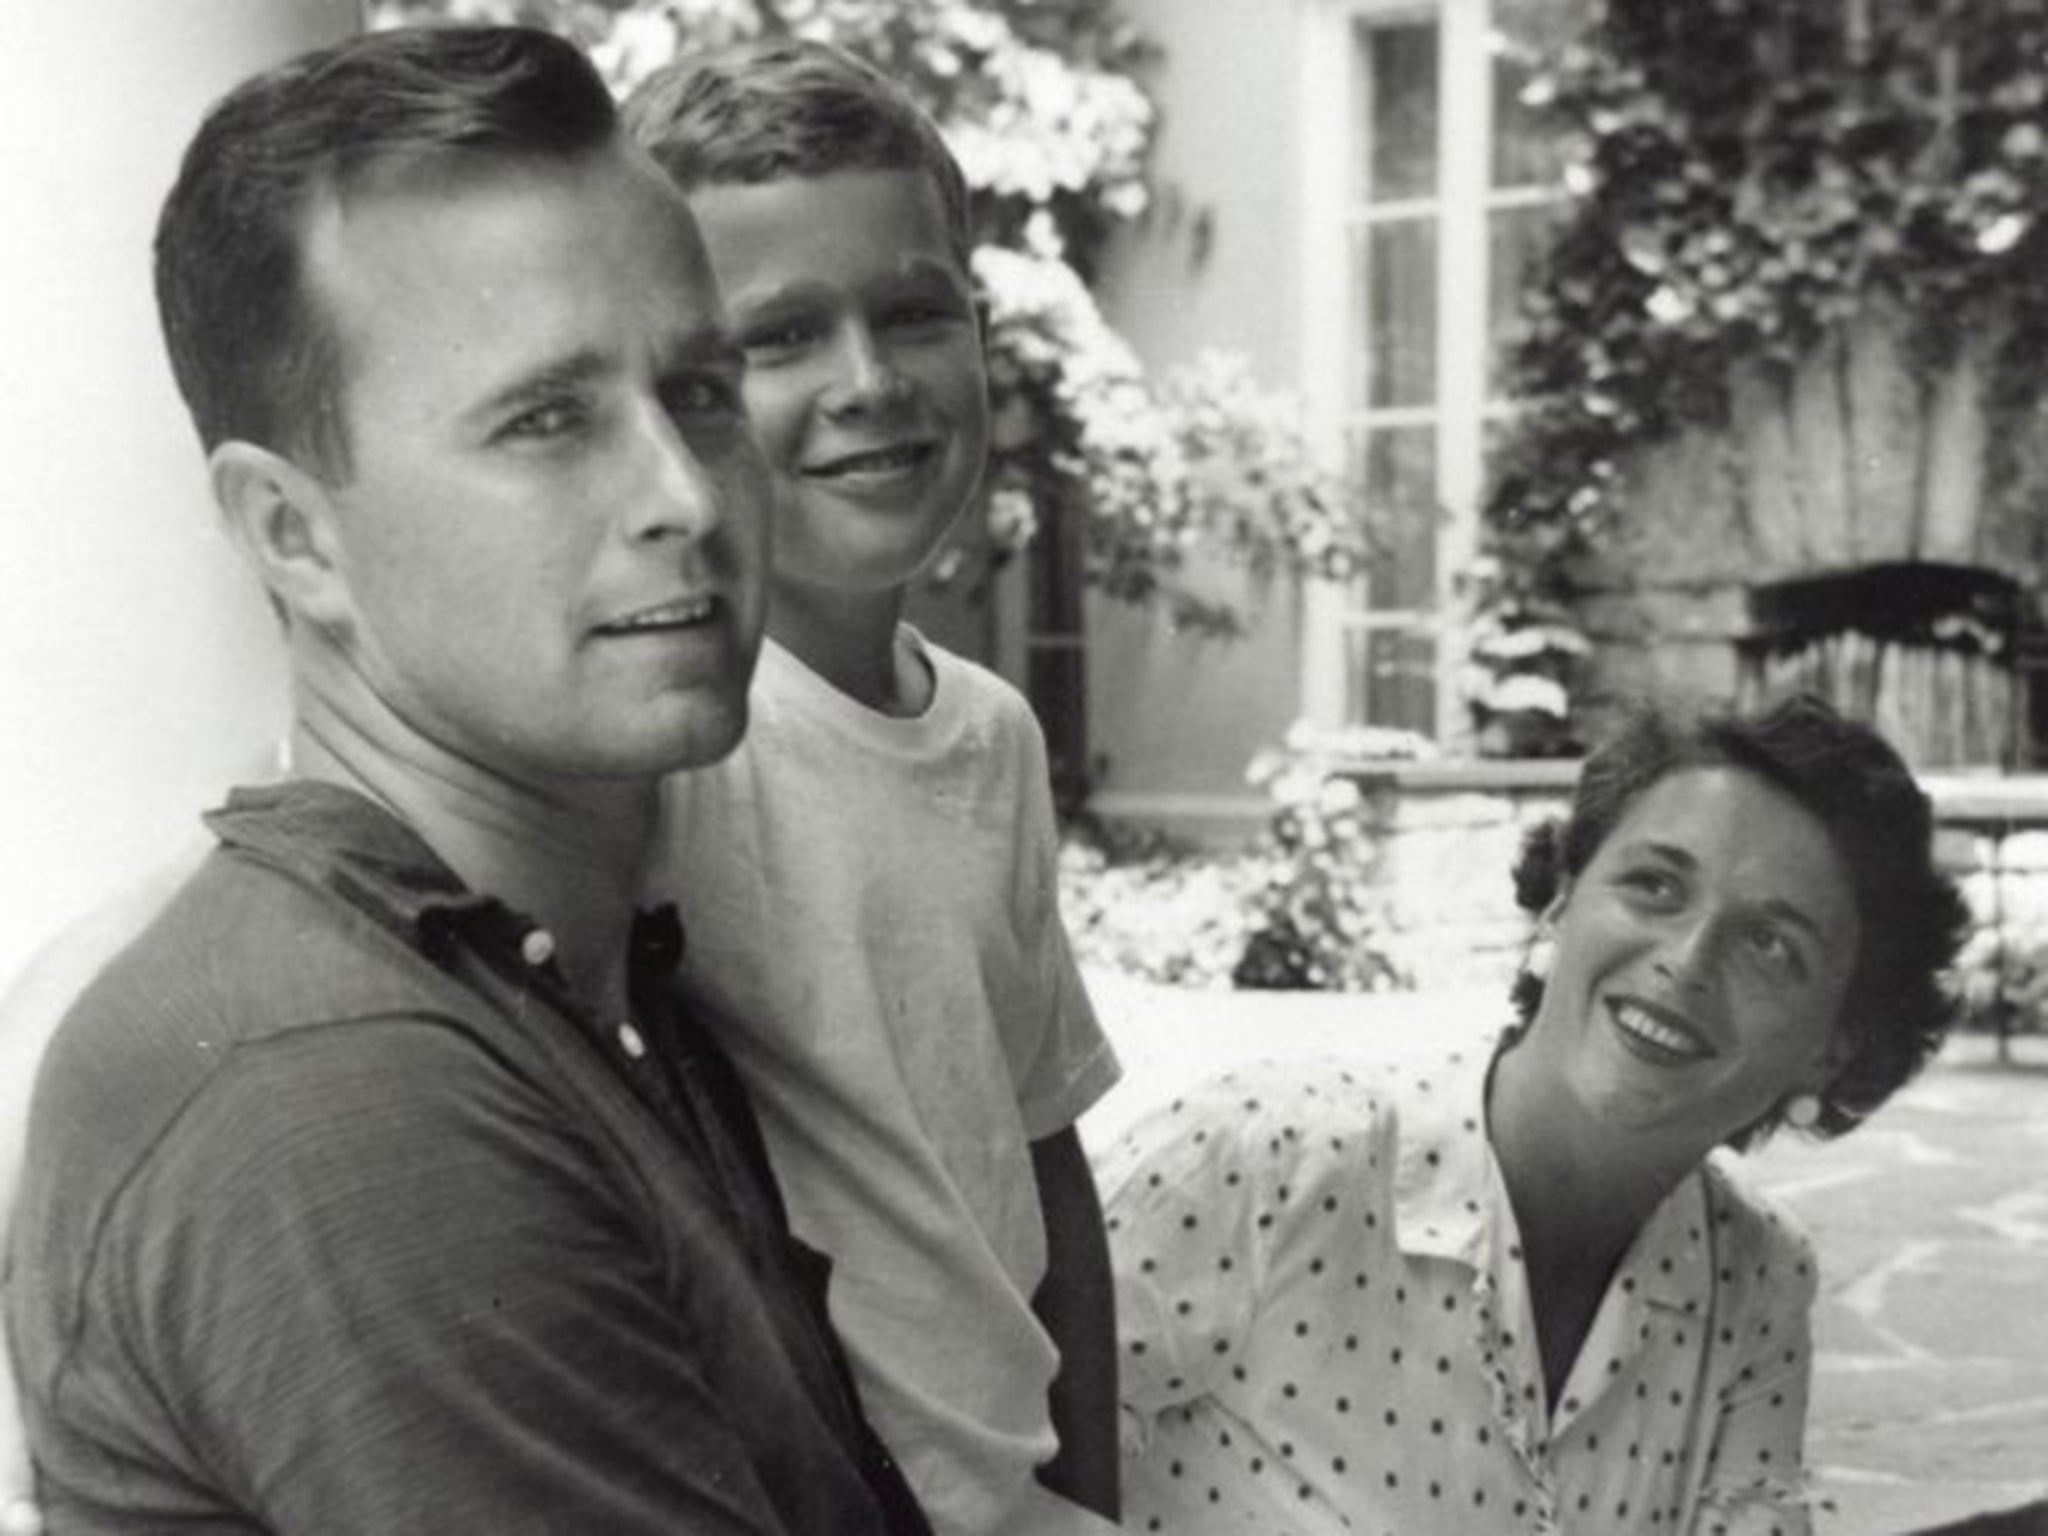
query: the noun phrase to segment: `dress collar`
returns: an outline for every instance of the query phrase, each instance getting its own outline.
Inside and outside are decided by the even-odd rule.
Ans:
[[[1401,1103],[1399,1158],[1395,1189],[1396,1237],[1403,1252],[1451,1259],[1477,1269],[1487,1267],[1487,1212],[1496,1198],[1505,1205],[1505,1186],[1484,1129],[1486,1084],[1498,1044],[1489,1040],[1408,1073]],[[1631,1299],[1690,1313],[1703,1312],[1710,1297],[1713,1265],[1705,1181],[1696,1171],[1665,1197],[1640,1230],[1616,1273]]]

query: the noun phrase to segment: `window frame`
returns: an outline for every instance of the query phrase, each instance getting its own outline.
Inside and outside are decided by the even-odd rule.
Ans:
[[[1488,287],[1493,211],[1542,204],[1554,197],[1532,188],[1493,189],[1493,0],[1309,0],[1301,37],[1304,235],[1300,292],[1304,389],[1312,438],[1329,463],[1349,466],[1367,428],[1435,423],[1434,495],[1443,520],[1438,529],[1432,611],[1368,609],[1353,589],[1315,583],[1306,602],[1301,661],[1304,714],[1316,724],[1335,728],[1352,722],[1348,652],[1357,636],[1392,630],[1434,638],[1436,739],[1450,752],[1471,750],[1471,721],[1457,683],[1468,661],[1466,626],[1457,622],[1458,578],[1476,556],[1488,426],[1513,408],[1491,398]],[[1434,204],[1436,224],[1435,398],[1429,406],[1374,407],[1355,397],[1354,360],[1366,355],[1352,253],[1355,231],[1376,220],[1372,206],[1359,201],[1366,115],[1355,37],[1359,28],[1432,20],[1438,28],[1437,185],[1434,195],[1405,205]],[[1379,221],[1404,205],[1390,202],[1376,210]]]

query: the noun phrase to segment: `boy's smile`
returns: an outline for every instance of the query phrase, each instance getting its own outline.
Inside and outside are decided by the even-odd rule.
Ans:
[[[847,170],[816,177],[704,186],[689,195],[747,360],[745,396],[777,480],[773,566],[776,585],[848,593],[898,590],[911,579],[970,500],[982,472],[987,436],[986,385],[979,324],[967,275],[951,243],[943,203],[929,176],[913,170]]]

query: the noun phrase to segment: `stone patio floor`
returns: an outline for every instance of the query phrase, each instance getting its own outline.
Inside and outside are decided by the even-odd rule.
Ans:
[[[1782,1138],[1756,1157],[1762,1183],[1805,1219],[1821,1253],[1823,1283],[1815,1327],[1818,1352],[1807,1456],[1834,1508],[1819,1527],[1831,1536],[1894,1536],[1974,1514],[2048,1499],[2048,1038],[2020,1037],[2008,1063],[1996,1062],[1990,1039],[1968,1034],[1865,1128],[1829,1145]],[[1193,993],[1091,974],[1096,1004],[1126,1064],[1126,1079],[1082,1124],[1086,1140],[1099,1146],[1159,1095],[1234,1061],[1261,1056],[1428,1054],[1497,1025],[1499,989],[1357,998],[1307,994]]]

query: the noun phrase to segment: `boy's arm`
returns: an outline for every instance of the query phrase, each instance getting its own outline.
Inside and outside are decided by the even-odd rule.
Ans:
[[[1060,1351],[1061,1366],[1050,1392],[1051,1417],[1061,1445],[1057,1455],[1040,1469],[1040,1481],[1054,1492],[1115,1522],[1120,1512],[1114,1291],[1100,1201],[1077,1133],[1072,1126],[1033,1142],[1031,1149],[1047,1240],[1047,1272],[1033,1300],[1034,1311]]]

